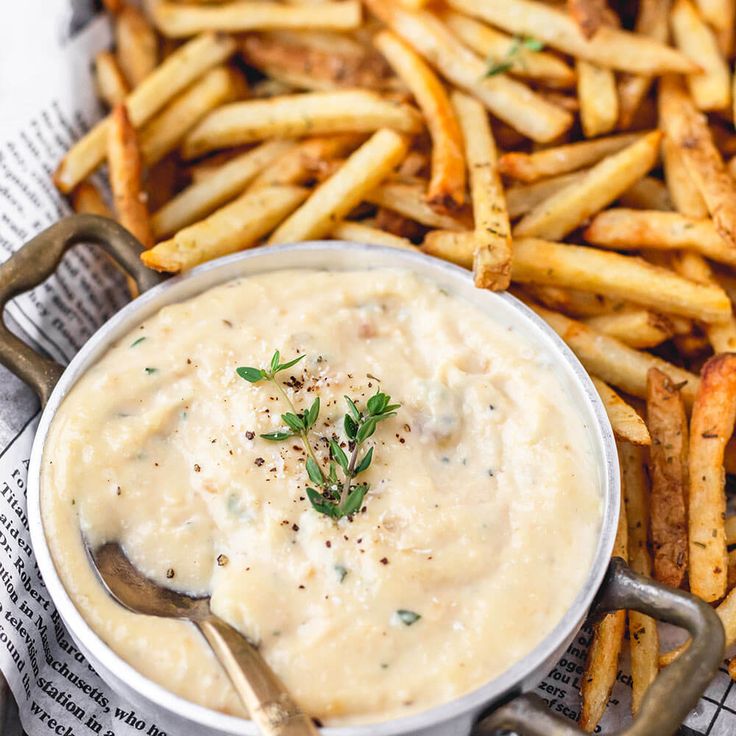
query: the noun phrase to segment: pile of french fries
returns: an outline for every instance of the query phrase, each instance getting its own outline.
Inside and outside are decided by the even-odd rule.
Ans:
[[[736,469],[736,448],[731,442],[736,414],[736,274],[736,150],[733,63],[736,0],[641,0],[637,2],[506,0],[292,0],[182,1],[150,0],[139,7],[126,0],[107,0],[116,46],[98,55],[95,65],[99,96],[111,112],[68,151],[54,177],[77,211],[113,215],[145,245],[142,261],[155,270],[175,273],[242,249],[325,237],[419,250],[472,269],[478,288],[512,291],[540,314],[569,345],[592,375],[618,437],[625,499],[615,551],[639,572],[692,592],[717,606],[731,644],[736,643],[736,532],[736,516],[726,515],[725,471]],[[592,732],[606,708],[627,633],[631,653],[634,713],[653,678],[684,649],[661,653],[655,623],[636,612],[611,614],[596,626],[582,689],[581,726]]]

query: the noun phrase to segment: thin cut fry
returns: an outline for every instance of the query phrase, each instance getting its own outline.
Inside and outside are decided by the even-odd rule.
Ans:
[[[650,348],[658,345],[673,337],[674,329],[669,319],[658,313],[643,309],[632,309],[591,317],[584,320],[587,324],[604,333],[620,340],[631,347],[640,348]]]
[[[111,218],[112,216],[110,209],[96,186],[90,182],[86,181],[81,183],[75,188],[71,194],[71,202],[73,210],[77,213],[93,214]]]
[[[154,30],[141,10],[132,5],[126,4],[115,17],[114,23],[116,54],[119,65],[129,85],[134,88],[154,70],[158,62],[158,41]]]
[[[590,141],[585,141],[553,147],[531,153],[511,152],[502,155],[499,163],[502,174],[526,182],[534,182],[544,178],[556,176],[590,166],[613,154],[621,151],[641,139],[643,134],[636,133],[613,136]]]
[[[222,35],[204,34],[193,39],[173,53],[126,98],[125,103],[131,123],[137,128],[143,125],[170,100],[183,89],[209,69],[224,61],[235,50],[235,42],[230,38]],[[110,115],[97,124],[68,151],[54,174],[54,182],[61,193],[67,193],[99,166],[105,159]]]
[[[375,36],[374,43],[388,61],[399,77],[408,87],[425,117],[432,141],[432,173],[427,193],[429,203],[442,209],[452,209],[463,204],[465,193],[465,161],[463,155],[463,138],[455,113],[445,90],[439,80],[414,50],[390,31],[384,31]]]
[[[673,207],[669,192],[665,184],[660,180],[651,176],[646,176],[636,182],[617,199],[621,207],[660,211],[671,211]]]
[[[576,64],[577,74],[577,87],[580,106],[580,118],[584,134],[588,139],[610,132],[615,126],[619,117],[618,96],[615,74],[612,70],[580,59]]]
[[[292,144],[288,141],[273,140],[262,144],[258,147],[244,153],[220,167],[206,179],[189,187],[170,200],[152,216],[152,227],[157,239],[171,234],[194,222],[198,221],[242,192],[255,176],[285,151],[291,148]]]
[[[605,316],[613,312],[625,311],[635,309],[635,305],[625,300],[615,299],[598,294],[572,289],[567,289],[559,287],[525,284],[523,290],[536,301],[552,310],[561,312],[576,319],[599,316]],[[691,327],[689,321],[682,318],[675,318],[687,323],[686,332],[690,331]],[[675,328],[674,320],[671,320]]]
[[[708,217],[708,210],[701,194],[687,171],[679,146],[666,135],[662,142],[662,150],[665,180],[675,209],[683,215],[691,218],[702,219]]]
[[[179,272],[216,258],[253,246],[261,237],[269,232],[301,203],[309,192],[301,187],[289,186],[263,187],[255,192],[246,192],[237,199],[215,212],[206,219],[180,230],[172,239],[160,243],[140,256],[148,267],[161,271]]]
[[[237,87],[232,71],[220,66],[211,70],[176,97],[140,131],[140,144],[144,162],[149,167],[154,165],[181,143],[189,131],[209,112],[236,96]]]
[[[605,17],[608,10],[606,0],[567,0],[567,7],[570,14],[579,27],[582,33],[586,39],[591,39],[597,32],[604,23]]]
[[[183,149],[184,158],[194,158],[213,150],[260,140],[271,137],[300,137],[305,135],[347,132],[370,132],[385,127],[408,133],[417,133],[421,126],[421,117],[416,109],[410,106],[391,102],[370,91],[360,90],[340,90],[332,92],[289,95],[263,100],[252,100],[225,105],[209,114],[186,138]]]
[[[601,398],[616,438],[620,440],[625,440],[635,445],[649,445],[651,440],[646,425],[635,409],[627,403],[607,384],[594,376],[590,376]]]
[[[146,247],[151,247],[153,240],[144,192],[141,185],[141,156],[134,128],[130,122],[124,104],[119,104],[114,108],[109,129],[108,151],[109,173],[115,212],[120,223],[125,227]]]
[[[361,22],[361,9],[358,0],[346,0],[320,3],[318,10],[307,6],[286,6],[279,3],[262,1],[238,0],[215,6],[201,6],[172,2],[159,2],[152,7],[153,21],[162,34],[172,38],[187,37],[203,31],[217,31],[238,32],[275,29],[326,29],[347,31],[358,28]]]
[[[628,562],[634,572],[650,577],[652,573],[652,563],[648,549],[649,509],[650,496],[645,465],[645,454],[642,449],[623,441],[619,446],[619,456],[622,463],[622,471],[628,532]],[[636,715],[645,692],[658,673],[659,640],[656,622],[650,617],[635,611],[628,611],[629,624],[632,686],[632,713]]]
[[[564,187],[575,182],[581,181],[585,174],[586,170],[579,172],[574,172],[548,178],[529,184],[525,184],[507,188],[505,192],[508,212],[510,218],[515,219],[525,214]]]
[[[345,220],[336,224],[332,229],[330,235],[334,238],[353,242],[407,249],[416,251],[419,249],[411,243],[408,239],[400,237],[371,226],[362,223]]]
[[[522,219],[514,228],[514,236],[537,236],[555,240],[563,237],[580,225],[583,221],[608,205],[650,170],[657,159],[661,134],[655,130],[621,151],[608,157],[592,167],[581,183],[566,187],[539,205]]]
[[[725,523],[726,544],[729,546],[736,544],[736,515],[731,515],[726,517]]]
[[[524,135],[538,142],[548,142],[562,135],[572,125],[572,116],[557,106],[548,102],[523,84],[503,74],[487,77],[485,63],[455,38],[438,18],[428,11],[410,12],[386,0],[366,0],[366,6],[446,77],[451,82],[476,97],[496,116]]]
[[[701,193],[718,231],[726,241],[736,247],[736,181],[730,176],[716,147],[705,117],[698,112],[678,81],[670,77],[664,77],[660,84],[659,107],[660,125],[667,135],[679,148],[686,168],[695,185]]]
[[[702,67],[703,73],[686,76],[686,81],[695,106],[702,110],[717,110],[727,108],[731,100],[731,82],[728,65],[720,52],[715,34],[700,16],[690,0],[674,0],[671,16],[671,24],[674,38],[677,46],[688,58]]]
[[[638,250],[642,248],[649,248],[665,250],[684,249],[696,252],[715,261],[729,265],[736,265],[736,250],[722,239],[716,230],[712,220],[689,218],[675,212],[665,212],[617,208],[607,210],[596,215],[585,231],[584,236],[587,242],[597,245],[618,250]]]
[[[698,67],[680,53],[652,39],[608,26],[601,27],[593,39],[586,39],[573,19],[556,8],[531,0],[448,0],[449,5],[458,10],[480,18],[510,33],[522,36],[530,36],[577,58],[618,70],[653,75],[669,73],[691,74],[698,71]]]
[[[367,194],[364,199],[371,203],[398,213],[405,217],[430,227],[448,230],[464,230],[466,225],[463,221],[450,215],[438,212],[428,205],[424,197],[425,188],[422,184],[418,185],[395,183],[386,183]]]
[[[129,92],[129,86],[113,54],[108,51],[100,51],[95,58],[95,81],[97,94],[105,103],[109,107],[113,107],[124,100]]]
[[[317,238],[327,234],[336,220],[342,219],[397,166],[406,154],[407,146],[405,139],[397,133],[387,128],[378,131],[365,143],[351,155],[339,170],[316,189],[302,207],[292,214],[271,236],[269,243],[284,243]]]
[[[689,577],[691,591],[706,601],[717,601],[726,593],[727,577],[727,555],[724,523],[726,508],[724,487],[725,477],[723,466],[725,444],[733,433],[736,416],[736,355],[727,353],[714,356],[705,365],[701,373],[701,382],[693,408],[690,436],[689,545],[690,566]]]
[[[486,112],[478,101],[460,92],[454,92],[452,102],[461,125],[469,174],[474,217],[474,241],[473,271],[475,285],[480,288],[503,290],[509,287],[511,267],[511,244],[510,227],[503,187],[499,176],[496,146]]]
[[[667,375],[655,367],[648,372],[647,405],[647,421],[652,440],[650,451],[650,473],[652,481],[651,506],[651,524],[655,579],[673,587],[680,587],[684,582],[688,564],[687,512],[688,484],[688,429],[684,403],[679,386]]]

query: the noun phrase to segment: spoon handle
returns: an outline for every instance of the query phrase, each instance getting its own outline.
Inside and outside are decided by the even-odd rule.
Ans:
[[[319,732],[310,717],[303,713],[258,651],[247,640],[243,635],[217,616],[211,615],[207,618],[195,622],[213,650],[217,658],[224,668],[253,720],[265,736],[317,736]]]

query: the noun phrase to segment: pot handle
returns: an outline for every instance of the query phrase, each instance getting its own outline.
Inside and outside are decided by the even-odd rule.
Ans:
[[[688,630],[691,636],[690,646],[674,662],[661,672],[649,688],[641,703],[638,715],[630,726],[618,732],[618,736],[668,736],[676,731],[713,678],[724,656],[725,634],[720,618],[709,605],[689,593],[671,588],[633,572],[622,559],[613,557],[593,609],[593,615],[601,615],[615,610],[632,609]],[[549,710],[542,698],[533,694],[524,694],[498,708],[476,726],[475,736],[488,736],[511,732],[526,736],[579,736],[584,733],[574,724]]]
[[[64,255],[71,247],[80,243],[92,243],[101,247],[132,277],[141,293],[160,282],[160,277],[143,265],[139,258],[142,246],[131,233],[113,220],[95,215],[81,214],[65,218],[38,234],[0,266],[0,362],[34,389],[43,405],[47,402],[53,388],[63,372],[63,367],[50,358],[41,355],[9,331],[2,318],[2,313],[8,301],[16,296],[37,286],[52,275]]]

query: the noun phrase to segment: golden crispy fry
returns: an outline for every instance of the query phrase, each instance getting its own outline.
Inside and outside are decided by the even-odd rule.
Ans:
[[[594,632],[592,642],[588,652],[587,659],[580,689],[582,702],[579,723],[582,729],[588,732],[593,732],[605,710],[618,672],[618,662],[626,627],[626,612],[622,610],[608,614],[593,627]],[[625,500],[622,493],[621,504],[616,537],[613,550],[613,555],[624,559],[628,558],[628,533]]]
[[[479,102],[461,92],[453,92],[452,102],[461,125],[469,174],[474,217],[474,249],[473,264],[474,282],[477,287],[495,290],[507,289],[510,283],[511,261],[511,244],[510,227],[503,188],[498,171],[497,151],[487,114]]]
[[[665,178],[668,190],[675,209],[683,215],[691,218],[702,219],[708,217],[708,210],[701,194],[688,173],[679,148],[669,137],[665,136],[662,142],[662,152]]]
[[[594,376],[590,376],[602,401],[616,438],[620,440],[625,440],[635,445],[649,445],[651,440],[646,425],[635,409],[627,403],[607,384]]]
[[[153,239],[144,193],[141,182],[141,156],[134,128],[130,122],[124,104],[119,104],[113,110],[109,129],[108,152],[109,175],[116,215],[119,222],[131,232],[141,243],[144,247],[151,247]]]
[[[524,48],[520,48],[513,38],[461,13],[446,10],[439,15],[449,29],[467,46],[482,57],[494,63],[510,63],[509,72],[520,77],[541,80],[548,84],[561,87],[569,87],[575,85],[575,72],[571,67],[555,55],[542,51],[534,51]]]
[[[416,133],[422,127],[421,115],[411,106],[391,102],[370,91],[358,90],[342,90],[332,92],[289,95],[263,100],[252,100],[225,105],[209,114],[186,138],[182,154],[187,158],[194,158],[213,150],[260,140],[271,137],[299,137],[304,135],[349,132],[370,132],[385,127],[408,133]]]
[[[716,30],[720,50],[727,58],[731,56],[733,49],[733,36],[736,17],[736,2],[732,0],[697,0],[697,4],[700,14],[704,20]]]
[[[656,130],[621,151],[606,158],[591,168],[582,181],[564,188],[529,212],[514,228],[514,236],[534,236],[552,239],[560,239],[576,228],[585,220],[612,202],[649,171],[657,160],[661,134]]]
[[[385,57],[398,76],[408,87],[424,115],[432,141],[432,173],[427,193],[428,203],[443,210],[451,210],[463,204],[465,196],[465,160],[463,154],[463,137],[454,111],[444,87],[432,71],[413,49],[390,31],[383,31],[375,37],[374,44]]]
[[[124,100],[129,92],[129,86],[113,54],[108,51],[100,51],[95,57],[95,81],[97,94],[105,103],[109,107],[113,107]]]
[[[502,155],[499,163],[501,173],[524,182],[532,182],[574,171],[597,163],[606,157],[621,151],[641,139],[643,134],[636,133],[613,136],[590,141],[585,141],[553,147],[531,153],[511,152]]]
[[[549,142],[563,134],[572,125],[572,116],[558,107],[546,101],[523,84],[502,73],[488,78],[486,65],[456,38],[436,16],[426,11],[410,12],[387,0],[365,0],[369,9],[435,67],[451,82],[476,97],[496,116],[524,135],[538,142]]]
[[[238,32],[257,30],[282,29],[327,29],[347,31],[358,28],[361,21],[361,8],[358,0],[346,0],[320,3],[318,11],[308,6],[287,6],[274,2],[258,2],[246,0],[238,0],[220,5],[208,6],[191,5],[175,2],[159,2],[153,6],[152,15],[155,25],[163,35],[175,38],[190,36],[203,31],[215,31]]]
[[[669,139],[678,146],[686,168],[695,185],[701,193],[718,231],[726,241],[736,247],[736,182],[729,174],[715,145],[705,117],[696,110],[691,100],[678,81],[670,77],[664,77],[660,84],[659,106],[660,124]]]
[[[597,32],[594,39],[586,40],[574,20],[560,10],[533,0],[447,0],[451,7],[482,19],[510,33],[535,38],[574,57],[618,70],[644,74],[695,73],[699,67],[680,53],[652,39],[604,25]]]
[[[467,223],[457,217],[438,212],[427,204],[424,195],[426,189],[423,184],[416,185],[388,182],[368,193],[364,198],[368,202],[390,210],[429,227],[451,230],[462,230],[466,228]]]
[[[619,446],[619,455],[622,465],[622,472],[628,528],[628,561],[631,568],[641,575],[652,576],[652,563],[648,549],[649,509],[650,496],[645,465],[645,454],[642,449],[623,441]],[[635,716],[638,711],[641,701],[646,691],[658,673],[659,641],[656,622],[652,618],[635,611],[628,611],[632,681],[632,711]]]
[[[587,242],[597,245],[618,250],[637,250],[644,248],[668,250],[682,249],[694,251],[717,262],[736,266],[736,250],[723,240],[710,219],[692,219],[675,212],[665,212],[616,208],[607,210],[595,216],[585,231],[584,236]]]
[[[726,542],[728,546],[736,545],[736,515],[731,515],[726,517],[725,524],[725,528]],[[733,448],[733,446],[730,442],[726,449],[728,454],[728,448]]]
[[[336,221],[344,218],[352,208],[359,204],[366,194],[376,188],[400,162],[406,154],[407,146],[405,139],[393,130],[381,129],[351,155],[340,169],[316,189],[302,207],[292,214],[271,236],[269,243],[283,243],[318,238],[328,233]]]
[[[636,209],[643,209],[659,211],[671,211],[673,207],[669,192],[665,184],[660,180],[649,175],[636,182],[625,192],[619,197],[618,201],[621,206]]]
[[[658,313],[643,309],[631,309],[618,312],[591,317],[584,320],[587,324],[603,333],[620,340],[629,346],[642,349],[654,347],[671,338],[674,334],[674,329],[669,319]]]
[[[308,195],[308,189],[292,186],[274,186],[260,189],[255,192],[246,192],[237,199],[221,208],[205,219],[181,230],[171,239],[160,243],[140,256],[148,267],[161,271],[177,272],[189,269],[202,263],[252,246],[299,206]]]
[[[131,87],[135,87],[149,75],[158,64],[158,40],[154,30],[141,10],[134,6],[126,4],[114,18],[114,30],[117,60],[126,80]]]
[[[567,0],[567,9],[571,16],[579,27],[584,37],[588,39],[592,38],[604,23],[607,11],[608,10],[606,0]]]
[[[511,219],[516,219],[530,211],[540,203],[548,198],[564,187],[575,182],[580,182],[585,175],[585,170],[552,177],[528,184],[524,184],[506,188],[505,192],[508,214]]]
[[[103,0],[103,5],[105,9],[108,13],[115,14],[119,12],[125,5],[125,0]]]
[[[686,81],[695,106],[702,110],[717,110],[727,108],[731,101],[731,82],[728,65],[720,52],[715,34],[700,16],[690,0],[674,0],[671,16],[671,23],[674,39],[678,48],[689,58],[703,69],[702,73],[687,76]]]
[[[615,126],[619,117],[618,96],[615,74],[612,70],[580,59],[576,64],[578,97],[580,105],[580,118],[584,134],[588,139],[610,132]]]
[[[566,289],[559,287],[525,284],[522,289],[537,302],[555,311],[559,311],[569,316],[577,318],[583,318],[608,315],[613,312],[631,310],[636,308],[634,304],[623,300],[610,298],[599,294],[573,289]],[[689,323],[685,331],[690,332]]]
[[[170,200],[151,217],[154,234],[158,238],[169,235],[184,227],[205,217],[213,211],[241,193],[254,177],[284,152],[293,146],[290,141],[272,140],[244,153],[216,169],[212,174],[202,181],[192,185]]]
[[[650,473],[652,482],[651,505],[651,527],[655,579],[673,587],[680,587],[684,582],[688,564],[687,512],[688,484],[688,429],[684,403],[679,386],[667,375],[655,367],[648,372],[647,397],[647,422],[652,439],[650,451]]]
[[[113,216],[107,204],[96,186],[88,181],[80,183],[73,191],[70,196],[72,207],[75,213],[83,214],[93,214],[111,218]]]
[[[727,575],[727,558],[724,523],[726,507],[725,503],[723,459],[725,445],[733,432],[736,415],[736,355],[726,353],[711,358],[702,369],[700,386],[693,408],[690,433],[689,548],[690,563],[689,578],[691,591],[706,601],[717,601],[726,593]]]
[[[345,220],[336,224],[332,229],[330,233],[331,237],[342,240],[360,243],[400,248],[412,250],[419,250],[408,239],[397,236],[372,226],[367,225],[363,223]]]
[[[152,166],[177,147],[182,142],[189,131],[212,110],[234,98],[237,93],[237,84],[232,71],[223,67],[215,67],[176,97],[141,130],[139,136],[144,163],[148,166]]]
[[[172,54],[137,87],[127,97],[125,103],[131,123],[137,128],[143,125],[171,99],[209,69],[224,61],[235,50],[235,42],[230,38],[222,35],[204,34],[193,39]],[[54,182],[61,193],[67,193],[99,166],[105,159],[110,115],[97,124],[70,149],[62,160],[54,175]]]

